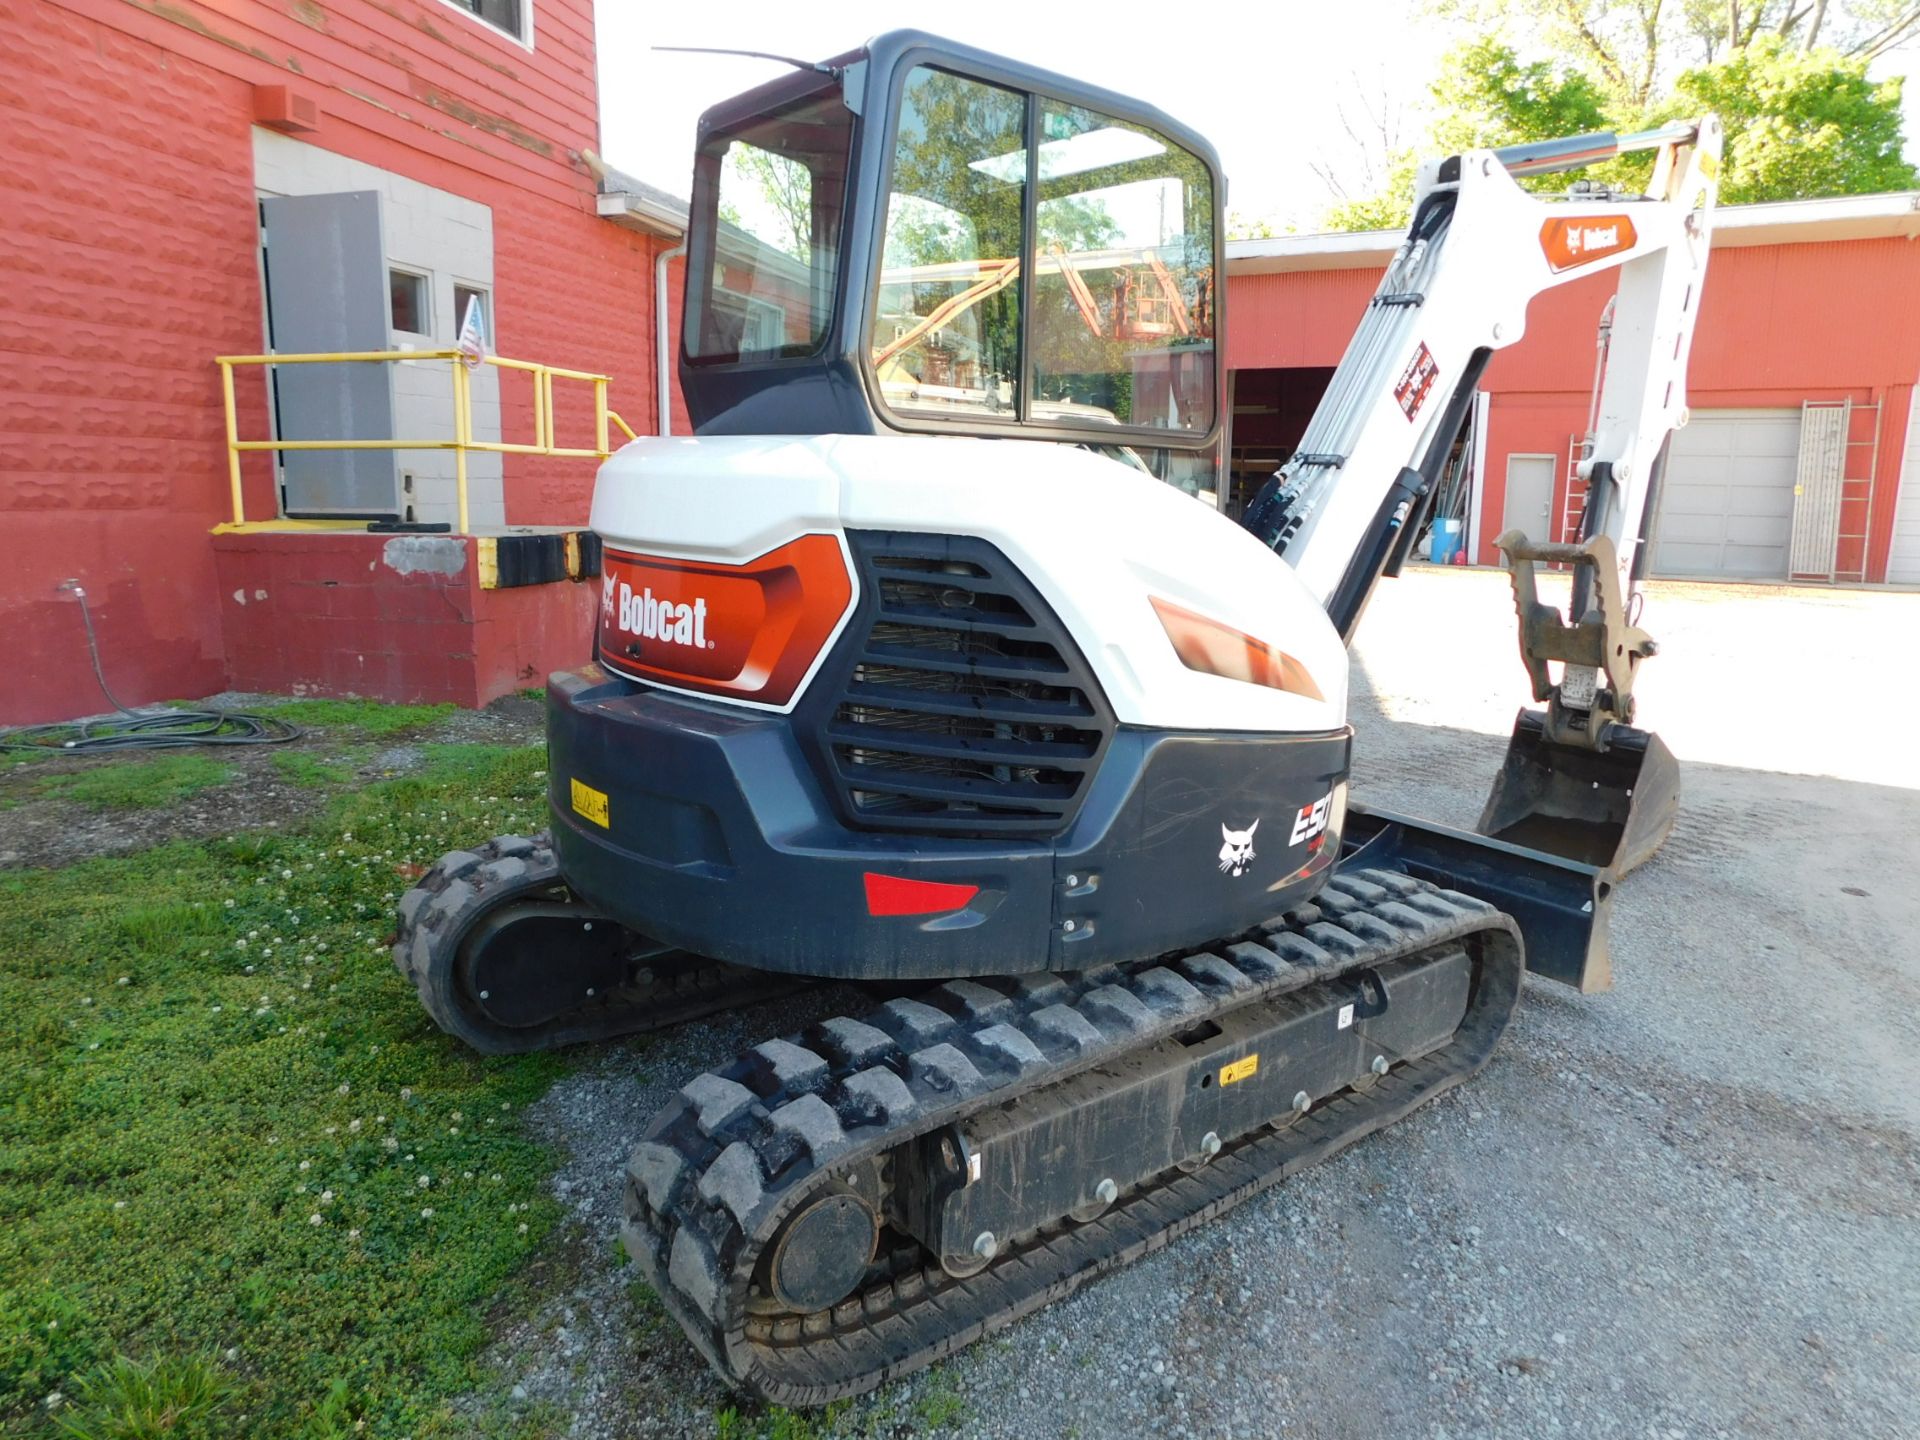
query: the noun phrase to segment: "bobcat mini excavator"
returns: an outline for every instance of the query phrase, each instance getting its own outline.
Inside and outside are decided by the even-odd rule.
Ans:
[[[1215,493],[1224,424],[1222,178],[1204,139],[1138,102],[919,33],[894,33],[714,107],[702,120],[692,195],[680,377],[697,434],[635,441],[602,465],[591,508],[604,574],[593,662],[548,682],[551,831],[446,855],[403,900],[395,958],[440,1026],[484,1052],[519,1051],[662,1027],[818,979],[872,983],[876,1009],[766,1041],[693,1081],[638,1136],[626,1176],[624,1242],[692,1341],[727,1380],[789,1406],[827,1402],[928,1364],[1383,1127],[1475,1073],[1502,1035],[1527,969],[1592,992],[1610,984],[1605,928],[1613,885],[1665,835],[1678,788],[1671,756],[1631,722],[1635,667],[1654,647],[1628,607],[1668,436],[1685,419],[1684,375],[1708,252],[1720,134],[1715,120],[1449,156],[1421,170],[1412,223],[1296,452],[1237,522],[1187,492]],[[1520,340],[1535,293],[1604,269],[1617,272],[1576,540],[1504,533],[1534,696],[1474,834],[1349,805],[1348,644],[1374,585],[1409,553],[1491,352]],[[1515,179],[1652,149],[1647,192],[1536,197]],[[1567,615],[1533,593],[1537,563],[1574,569]]]

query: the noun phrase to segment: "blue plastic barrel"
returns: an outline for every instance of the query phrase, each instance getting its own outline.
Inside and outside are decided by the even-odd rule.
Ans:
[[[1439,518],[1434,521],[1430,535],[1430,558],[1433,563],[1443,565],[1451,563],[1462,546],[1460,519]]]

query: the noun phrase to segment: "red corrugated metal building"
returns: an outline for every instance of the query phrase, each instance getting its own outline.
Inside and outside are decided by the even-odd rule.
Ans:
[[[496,353],[613,376],[610,403],[639,431],[655,429],[654,264],[684,223],[671,200],[600,166],[593,0],[173,0],[14,0],[0,63],[0,269],[6,300],[0,308],[0,536],[0,616],[10,647],[0,725],[102,710],[66,578],[86,585],[110,681],[129,704],[250,684],[326,688],[334,677],[285,667],[238,674],[241,651],[264,663],[300,646],[326,607],[242,608],[233,597],[278,587],[233,583],[252,564],[332,590],[365,566],[344,539],[307,551],[220,554],[208,532],[229,514],[219,355],[262,352],[273,273],[262,249],[264,201],[376,195],[386,252],[351,284],[392,304],[391,343],[423,349],[454,343],[460,303],[481,295]],[[474,478],[476,525],[583,524],[593,462],[509,455]],[[577,609],[505,591],[468,628],[508,636],[491,674],[481,641],[419,629],[416,644],[482,651],[458,678],[444,664],[410,691],[416,699],[486,699],[553,612]],[[399,456],[394,509],[422,518],[445,517],[451,493],[443,452]],[[450,424],[444,378],[423,366],[392,381],[393,419]],[[507,375],[476,415],[508,441],[531,438],[530,392]],[[257,370],[238,378],[242,434],[269,434],[265,384]],[[248,456],[248,517],[278,513],[268,454]],[[585,399],[562,393],[560,439],[583,436]],[[297,301],[308,277],[281,290]]]
[[[1920,346],[1920,195],[1900,194],[1722,208],[1688,379],[1692,422],[1676,435],[1657,520],[1652,573],[1678,577],[1920,584],[1920,435],[1912,423]],[[1230,244],[1228,358],[1234,374],[1232,446],[1236,487],[1244,491],[1291,453],[1400,236],[1377,234],[1295,236]],[[1492,539],[1509,525],[1571,539],[1580,497],[1571,469],[1588,419],[1598,323],[1614,281],[1597,276],[1547,293],[1531,307],[1525,338],[1497,354],[1485,377],[1473,453],[1466,555],[1477,564],[1498,563]],[[1821,486],[1838,489],[1838,507],[1811,504]]]

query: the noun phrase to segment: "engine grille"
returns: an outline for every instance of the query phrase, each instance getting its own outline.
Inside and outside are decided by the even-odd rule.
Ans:
[[[865,828],[982,837],[1039,838],[1058,835],[1077,811],[1115,722],[1080,652],[1045,602],[997,549],[974,538],[856,532],[850,537],[864,586],[860,610],[836,654],[829,702],[819,708],[817,744],[847,819]]]

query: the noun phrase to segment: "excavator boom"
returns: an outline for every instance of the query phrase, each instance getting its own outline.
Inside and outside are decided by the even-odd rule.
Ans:
[[[1394,572],[1420,529],[1489,358],[1525,334],[1528,304],[1540,293],[1603,271],[1618,271],[1618,287],[1604,314],[1591,424],[1573,479],[1585,490],[1578,534],[1530,536],[1515,529],[1497,537],[1513,579],[1522,660],[1542,712],[1523,711],[1478,827],[1483,833],[1622,874],[1651,855],[1670,828],[1677,805],[1677,768],[1659,739],[1632,728],[1634,673],[1656,646],[1629,611],[1670,436],[1686,420],[1686,371],[1709,251],[1721,142],[1719,121],[1711,117],[1628,136],[1598,134],[1447,157],[1421,169],[1411,224],[1294,455],[1249,507],[1245,525],[1288,561],[1350,639],[1379,575]],[[1640,195],[1588,188],[1547,199],[1522,190],[1517,177],[1567,170],[1650,148],[1656,152],[1650,182]],[[1535,566],[1562,565],[1574,572],[1567,614],[1541,599]]]

